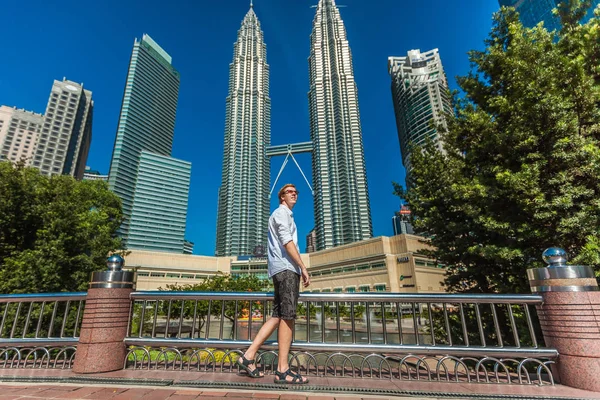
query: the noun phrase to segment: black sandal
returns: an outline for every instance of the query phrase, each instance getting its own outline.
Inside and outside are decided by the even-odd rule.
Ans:
[[[261,378],[265,376],[260,374],[260,372],[256,366],[255,367],[252,371],[249,367],[255,364],[255,360],[250,360],[246,359],[243,355],[238,358],[237,363],[239,367],[246,371],[251,378]]]
[[[275,372],[276,376],[274,383],[279,384],[306,384],[310,381],[308,379],[304,380],[302,376],[298,373],[294,372],[290,369],[285,372],[281,372],[277,371]],[[287,380],[287,376],[294,378],[289,381]]]

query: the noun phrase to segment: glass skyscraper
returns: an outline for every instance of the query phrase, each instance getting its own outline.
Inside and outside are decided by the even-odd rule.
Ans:
[[[216,256],[251,255],[258,246],[266,246],[267,226],[270,208],[269,199],[270,165],[266,150],[270,143],[270,121],[271,101],[269,95],[269,67],[266,60],[266,49],[263,32],[252,6],[243,20],[234,46],[233,59],[229,67],[229,93],[226,99],[226,114],[223,161],[222,168],[222,181],[218,194],[218,209],[216,243]]]
[[[108,180],[109,188],[122,198],[124,221],[119,232],[123,240],[124,248],[155,249],[178,252],[183,252],[183,232],[179,227],[165,226],[166,221],[172,221],[176,225],[181,223],[181,203],[185,200],[187,211],[187,193],[184,197],[173,185],[180,185],[181,190],[188,190],[190,167],[188,163],[170,158],[173,140],[180,76],[172,65],[172,57],[145,33],[141,40],[135,40],[129,66]],[[150,219],[144,213],[148,202],[165,206],[161,208],[163,217]],[[172,191],[174,205],[165,205],[164,191],[161,187]],[[147,182],[149,170],[156,174],[156,182],[152,184]],[[173,173],[173,182],[169,182],[168,173]],[[173,235],[181,235],[180,239],[175,240]],[[182,177],[187,173],[188,178]]]
[[[162,251],[171,251],[184,252],[184,237],[185,233],[191,170],[191,163],[183,161],[170,157],[156,154],[143,150],[140,154],[128,236],[128,248]]]
[[[437,128],[431,124],[445,124],[444,113],[452,112],[451,100],[448,85],[439,54],[438,48],[422,53],[418,50],[410,50],[405,57],[388,57],[388,71],[392,79],[391,88],[403,165],[406,169],[407,181],[410,174],[410,144],[420,145],[424,144],[427,138],[431,138],[442,149],[441,144],[438,140]]]
[[[334,0],[320,0],[316,8],[311,37],[311,46],[309,60],[309,100],[310,132],[313,145],[313,160],[312,165],[313,175],[316,248],[320,250],[371,238],[372,234],[372,225],[358,101],[357,87],[354,78],[352,57],[344,25]]]
[[[560,20],[558,16],[553,15],[552,10],[557,7],[558,4],[566,0],[499,0],[499,5],[513,7],[519,12],[521,21],[525,27],[535,27],[539,22],[544,21],[544,27],[550,31],[560,29]],[[590,19],[593,15],[593,10],[600,2],[600,0],[593,0],[591,8],[584,20],[584,22]]]

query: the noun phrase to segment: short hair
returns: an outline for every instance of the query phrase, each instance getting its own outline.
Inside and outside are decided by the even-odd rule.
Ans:
[[[294,184],[286,184],[279,190],[278,194],[279,204],[283,203],[282,202],[282,197],[285,193],[286,189],[293,187],[295,190],[296,188]]]

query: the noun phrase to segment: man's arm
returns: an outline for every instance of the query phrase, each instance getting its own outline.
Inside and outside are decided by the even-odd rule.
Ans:
[[[299,266],[301,270],[301,274],[304,286],[305,287],[310,286],[310,278],[308,274],[306,266],[304,265],[296,246],[293,241],[288,241],[284,246],[288,255],[294,263],[295,265]]]

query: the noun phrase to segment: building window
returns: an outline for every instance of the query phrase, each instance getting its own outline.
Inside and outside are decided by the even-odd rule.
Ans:
[[[378,292],[385,292],[386,290],[386,284],[377,284],[375,285],[374,286],[374,290]]]

